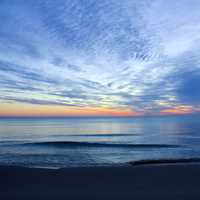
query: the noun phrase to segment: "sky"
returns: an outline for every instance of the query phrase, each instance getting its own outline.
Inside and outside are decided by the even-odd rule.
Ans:
[[[200,112],[200,11],[200,0],[194,0],[110,0],[0,0],[0,116],[86,116],[90,115],[107,116],[132,116],[155,115],[188,114]]]

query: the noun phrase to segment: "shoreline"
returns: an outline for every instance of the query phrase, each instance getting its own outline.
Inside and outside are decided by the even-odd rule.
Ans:
[[[1,165],[0,163],[0,169],[3,168],[18,168],[27,169],[25,168],[32,169],[48,169],[52,170],[73,169],[92,168],[106,168],[115,167],[113,168],[120,167],[134,167],[141,166],[160,165],[169,165],[176,164],[174,165],[183,164],[196,164],[194,163],[200,164],[200,159],[199,157],[195,157],[193,158],[173,158],[155,159],[143,159],[134,161],[130,161],[122,163],[116,163],[110,164],[105,163],[101,165],[96,165],[70,166],[63,167],[45,166],[35,166],[11,165]]]
[[[128,162],[128,164],[133,165],[131,166],[136,166],[147,165],[145,166],[152,165],[159,165],[163,164],[161,165],[176,164],[188,164],[199,163],[200,165],[200,158],[194,157],[196,158],[173,158],[169,159],[171,158],[161,159],[148,159],[133,161]]]
[[[171,163],[159,164],[152,165],[152,164],[141,165],[94,167],[66,168],[56,169],[35,168],[17,167],[12,167],[0,166],[0,199],[5,200],[46,199],[50,200],[57,199],[70,199],[68,200],[78,199],[105,200],[103,199],[116,200],[137,199],[142,200],[146,199],[150,200],[157,199],[186,199],[191,200],[196,199],[200,199],[200,178],[200,163]]]

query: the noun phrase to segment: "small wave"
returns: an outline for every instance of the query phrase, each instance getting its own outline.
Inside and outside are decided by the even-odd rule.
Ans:
[[[179,145],[167,144],[128,144],[110,143],[100,143],[84,142],[66,141],[47,141],[46,142],[42,142],[28,143],[24,144],[26,145],[30,145],[45,146],[62,147],[106,147],[127,148],[177,148],[178,146]]]
[[[69,134],[63,135],[65,134],[60,135],[56,135],[56,137],[64,137],[62,136],[67,137],[72,137],[70,136],[75,137],[115,137],[130,136],[139,136],[139,134],[132,134],[126,133],[124,134],[121,133],[117,134]],[[53,136],[54,138],[54,135]]]
[[[132,161],[128,163],[132,165],[134,166],[141,165],[146,165],[161,164],[171,164],[186,163],[200,163],[200,158],[173,158],[171,159],[150,159],[144,160]]]

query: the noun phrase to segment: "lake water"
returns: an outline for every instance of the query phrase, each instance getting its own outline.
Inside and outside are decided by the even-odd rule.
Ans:
[[[126,118],[97,117],[79,118],[0,118],[0,165],[10,165],[36,167],[71,167],[88,166],[111,165],[120,165],[132,161],[148,159],[178,158],[196,158],[200,157],[200,116],[187,116],[177,117],[162,117]]]

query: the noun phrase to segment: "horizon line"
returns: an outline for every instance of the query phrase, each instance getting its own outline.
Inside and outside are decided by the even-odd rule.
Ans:
[[[94,118],[92,117],[97,118],[138,118],[155,117],[165,117],[186,116],[193,116],[200,115],[200,113],[186,113],[184,114],[176,114],[160,115],[161,114],[155,115],[127,115],[121,116],[123,115],[118,116],[114,115],[71,115],[73,116],[68,115],[62,116],[63,115],[58,116],[60,115],[52,116],[54,115],[49,116],[45,115],[38,116],[32,115],[34,116],[27,115],[21,116],[23,115],[15,116],[16,115],[10,116],[1,116],[0,114],[0,118]]]

